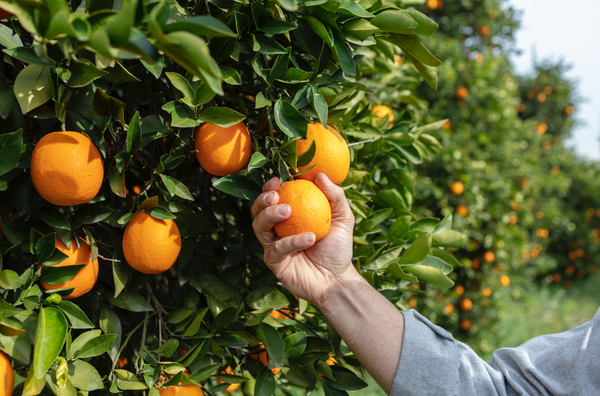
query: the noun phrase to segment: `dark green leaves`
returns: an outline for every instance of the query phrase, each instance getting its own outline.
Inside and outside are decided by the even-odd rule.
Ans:
[[[22,144],[22,128],[14,132],[0,135],[0,176],[10,171],[18,164],[20,156]]]
[[[388,9],[390,10],[383,11],[370,21],[370,23],[385,31],[393,33],[398,33],[406,35],[411,35],[418,25],[415,21],[406,11],[397,9]]]
[[[430,250],[431,246],[431,235],[424,231],[406,251],[402,256],[398,262],[398,264],[412,264],[420,262],[427,256]]]
[[[223,107],[211,106],[202,111],[200,115],[199,120],[206,122],[225,128],[232,126],[243,121],[247,117],[229,108]]]
[[[263,342],[266,346],[267,354],[268,352],[269,359],[273,364],[274,367],[281,367],[283,362],[285,346],[284,342],[281,337],[278,331],[269,325],[265,323],[260,323],[256,328],[258,336]]]
[[[67,322],[62,312],[56,308],[48,307],[40,310],[34,346],[34,355],[32,367],[34,378],[39,379],[44,376],[61,351],[66,338],[67,330]]]
[[[226,176],[214,181],[213,186],[219,190],[236,197],[248,200],[254,200],[261,192],[261,188],[257,184],[245,177],[238,175],[229,175],[231,176]]]
[[[140,118],[139,112],[136,112],[132,118],[128,126],[127,137],[127,152],[132,155],[140,148],[142,141],[141,137]]]
[[[206,16],[193,16],[168,24],[164,28],[164,32],[181,31],[186,31],[194,34],[198,36],[211,36],[234,37],[238,36],[233,32],[222,22],[212,17]]]
[[[14,92],[23,114],[27,113],[45,103],[54,95],[55,91],[54,85],[51,78],[50,72],[50,68],[46,66],[30,65],[20,71],[15,80],[14,88]]]
[[[293,107],[289,102],[282,100],[278,100],[275,104],[274,113],[275,111],[275,119],[279,127],[284,133],[290,137],[298,137],[305,138],[307,133],[307,122],[300,112]]]

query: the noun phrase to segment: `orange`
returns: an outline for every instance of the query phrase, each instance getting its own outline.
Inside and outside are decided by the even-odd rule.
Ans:
[[[473,259],[471,263],[471,268],[474,270],[479,270],[481,266],[481,264],[479,260],[477,259]]]
[[[482,26],[479,30],[482,36],[487,36],[490,32],[490,28],[487,26]]]
[[[268,366],[268,358],[267,353],[263,344],[261,344],[258,349],[254,350],[255,351],[250,352],[249,356],[251,359],[258,360],[265,366]],[[281,370],[281,368],[277,367],[271,369],[272,373],[276,376]]]
[[[486,262],[490,263],[494,262],[495,258],[494,252],[488,251],[484,253],[483,258]]]
[[[464,311],[469,311],[472,309],[473,305],[473,304],[472,300],[466,298],[460,301],[460,308]]]
[[[40,281],[41,286],[46,290],[74,287],[74,290],[67,296],[61,297],[64,299],[71,299],[79,297],[88,292],[93,288],[97,281],[99,272],[99,267],[98,260],[91,262],[92,256],[89,246],[85,241],[81,241],[81,246],[77,249],[77,243],[74,239],[69,250],[58,237],[56,238],[55,247],[69,257],[54,267],[67,266],[81,264],[85,265],[74,278],[62,284],[55,285],[51,285],[44,282]]]
[[[122,369],[123,368],[128,364],[128,358],[122,356],[118,358],[118,367]]]
[[[462,182],[458,181],[451,183],[450,188],[451,193],[455,195],[461,195],[464,191],[464,186]]]
[[[456,292],[459,296],[463,294],[464,292],[464,287],[462,285],[458,285],[456,288]]]
[[[409,307],[413,308],[416,307],[417,303],[418,302],[414,299],[410,299],[408,302]]]
[[[470,329],[472,325],[472,321],[467,319],[463,320],[462,320],[460,325],[463,330],[468,330]]]
[[[446,121],[442,126],[444,130],[445,129],[448,130],[452,128],[452,125],[450,121]]]
[[[44,136],[36,145],[33,151],[31,159],[31,175],[34,186],[41,196],[47,201],[53,204],[63,206],[79,205],[88,202],[97,195],[101,187],[104,175],[102,157],[92,141],[80,133],[74,132],[54,132]]]
[[[289,319],[292,315],[292,313],[288,305],[280,310],[273,310],[270,314],[270,316],[276,319]],[[297,313],[294,312],[293,317],[297,319]]]
[[[326,364],[330,366],[337,364],[337,361],[333,355],[330,355],[328,359],[326,360]]]
[[[454,312],[455,308],[454,305],[450,304],[447,304],[444,308],[444,312],[449,315],[450,315]]]
[[[248,163],[252,153],[251,138],[246,125],[242,122],[226,128],[221,127],[205,122],[197,128],[195,136],[195,147],[197,151],[196,155],[201,166],[209,173],[216,176],[225,176],[233,174],[245,167]]]
[[[239,386],[239,384],[231,384],[231,385],[227,387],[224,391],[225,392],[232,392],[236,390]],[[229,365],[225,370],[220,372],[220,374],[231,374],[233,375],[234,373],[231,367]],[[217,383],[220,384],[224,383],[225,382],[217,378]]]
[[[306,232],[313,232],[316,237],[316,241],[318,241],[326,236],[331,226],[331,208],[328,200],[324,193],[313,183],[307,180],[296,180],[283,183],[278,189],[279,199],[279,204],[288,204],[291,208],[292,213],[286,220],[275,224],[274,229],[278,236],[282,238]]]
[[[181,247],[181,240],[180,233],[177,226],[174,221],[169,219],[163,220],[154,218],[144,211],[140,211],[130,220],[126,227],[123,239],[123,249],[126,260],[134,269],[146,274],[157,274],[166,271],[174,264],[178,257]]]
[[[399,66],[400,65],[402,65],[403,61],[403,59],[400,55],[396,54],[394,56],[394,63]],[[392,116],[393,118],[393,113]]]
[[[373,107],[372,112],[372,113],[376,115],[375,121],[378,122],[385,117],[388,116],[388,121],[391,122],[395,119],[395,117],[391,108],[385,105],[378,105]]]
[[[165,387],[159,387],[158,389],[160,396],[205,396],[202,390],[199,386],[193,385],[173,385]]]
[[[139,188],[141,187],[137,185],[133,187],[133,192],[138,195],[140,195],[142,192],[141,188]]]
[[[568,115],[569,115],[573,114],[574,110],[574,106],[570,106],[572,105],[568,106],[567,107],[565,111]]]
[[[482,294],[487,297],[491,296],[492,292],[491,288],[487,287],[486,287],[482,289]]]
[[[500,277],[500,284],[504,287],[506,287],[510,285],[510,278],[508,276],[504,275]]]
[[[350,165],[350,153],[346,142],[340,134],[331,126],[327,126],[327,130],[321,123],[308,124],[307,136],[305,140],[297,140],[297,151],[299,155],[307,151],[314,139],[316,146],[316,151],[313,159],[308,165],[297,168],[301,171],[315,164],[316,164],[312,169],[298,176],[298,178],[313,181],[318,173],[324,173],[333,183],[338,185],[344,181],[348,173]]]
[[[458,99],[464,99],[468,96],[469,92],[467,88],[463,86],[461,86],[457,88],[455,94]]]
[[[456,209],[456,213],[461,216],[464,217],[468,216],[469,212],[468,208],[464,205],[458,205]]]
[[[442,8],[443,4],[443,0],[427,0],[426,5],[429,9],[434,10]]]
[[[4,353],[0,351],[0,396],[11,396],[13,390],[14,384],[14,371],[10,361]]]

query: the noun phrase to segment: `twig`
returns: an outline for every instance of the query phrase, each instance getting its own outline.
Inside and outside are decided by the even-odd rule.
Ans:
[[[108,380],[112,380],[112,377],[115,369],[118,363],[118,359],[127,345],[129,341],[132,336],[144,323],[145,322],[141,322],[135,327],[133,329],[127,336],[124,342],[122,343],[120,348],[114,361],[111,369],[111,373]]]
[[[365,143],[373,142],[377,139],[369,139],[362,141],[353,143],[349,143],[347,146],[349,147]]]
[[[98,257],[102,258],[103,260],[115,262],[121,262],[121,260],[115,259],[113,259],[107,258],[99,254],[98,253]]]

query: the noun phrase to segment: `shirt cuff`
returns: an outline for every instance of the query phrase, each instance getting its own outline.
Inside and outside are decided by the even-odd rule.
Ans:
[[[458,371],[459,365],[457,349],[455,340],[449,332],[433,324],[415,310],[402,311],[405,326],[400,360],[390,396],[424,396],[455,395],[457,391]]]

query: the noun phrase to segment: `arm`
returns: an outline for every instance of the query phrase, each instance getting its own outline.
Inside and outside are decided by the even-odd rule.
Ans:
[[[256,200],[252,210],[256,217],[253,226],[257,236],[264,248],[264,261],[290,292],[318,306],[356,356],[386,392],[390,394],[400,356],[404,323],[402,313],[383,296],[368,284],[352,265],[352,239],[354,219],[342,189],[334,184],[323,174],[319,174],[314,181],[328,198],[332,208],[332,224],[328,235],[316,244],[314,234],[306,233],[279,239],[273,230],[274,224],[289,217],[292,209],[287,205],[277,205],[278,197],[276,191],[280,182],[276,177],[263,185],[263,193]]]

